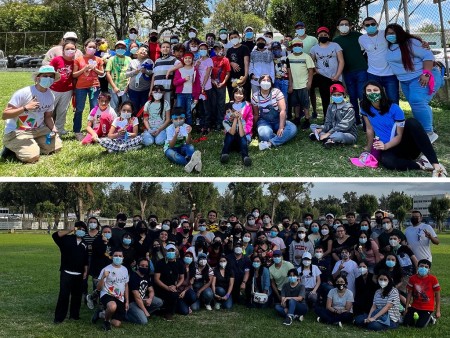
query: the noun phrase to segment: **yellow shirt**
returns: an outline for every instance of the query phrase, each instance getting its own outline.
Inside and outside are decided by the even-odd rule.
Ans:
[[[293,85],[293,89],[302,89],[306,87],[308,80],[308,70],[315,67],[312,59],[309,54],[303,53],[299,55],[290,54],[287,58],[287,67],[291,70]]]

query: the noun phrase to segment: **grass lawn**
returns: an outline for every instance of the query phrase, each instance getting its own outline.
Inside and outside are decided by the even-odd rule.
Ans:
[[[390,171],[381,168],[377,169],[357,168],[350,164],[347,158],[359,156],[365,144],[365,134],[361,131],[356,145],[325,150],[319,143],[310,141],[308,137],[309,131],[299,130],[298,136],[287,144],[278,148],[260,152],[256,144],[250,145],[249,154],[253,161],[252,167],[246,168],[242,165],[239,153],[232,154],[228,165],[222,165],[219,160],[223,141],[223,134],[217,132],[209,135],[208,140],[195,144],[196,148],[201,150],[204,165],[201,173],[186,174],[182,167],[170,163],[164,156],[162,147],[153,146],[122,154],[107,154],[100,145],[82,146],[71,136],[63,138],[63,150],[57,154],[49,156],[42,156],[38,164],[24,165],[15,160],[0,161],[0,176],[35,177],[176,177],[184,176],[193,177],[337,177],[431,177],[430,173],[419,171],[404,172]],[[445,166],[450,167],[450,126],[447,122],[448,117],[443,108],[433,108],[434,119],[439,138],[435,146],[438,157]],[[31,84],[30,72],[0,72],[0,106],[3,111],[12,94],[17,90]],[[72,130],[72,120],[73,114],[69,108],[66,130]],[[411,117],[409,105],[403,101],[401,105]],[[4,121],[0,121],[0,130],[4,130]],[[84,123],[87,119],[87,107],[83,117]],[[1,139],[0,147],[3,147]]]
[[[90,322],[92,311],[82,304],[81,321],[66,320],[62,325],[53,325],[53,318],[59,287],[59,251],[49,235],[41,233],[6,234],[2,232],[0,239],[4,264],[0,264],[1,287],[0,292],[0,337],[105,337],[100,324],[94,326]],[[440,234],[441,245],[433,247],[433,264],[432,271],[439,279],[442,289],[442,317],[435,326],[431,326],[424,330],[403,327],[383,333],[371,333],[346,324],[342,330],[336,327],[317,323],[314,314],[309,312],[302,323],[295,322],[289,327],[282,325],[282,319],[277,317],[273,309],[261,310],[255,309],[249,310],[244,307],[236,306],[230,311],[217,311],[209,312],[203,309],[201,311],[188,316],[176,316],[175,321],[168,323],[158,317],[152,317],[147,327],[126,323],[120,328],[109,331],[108,336],[117,337],[125,336],[134,337],[215,337],[267,337],[268,329],[270,330],[270,337],[296,337],[300,334],[304,337],[321,337],[332,336],[339,330],[340,337],[445,337],[450,329],[450,276],[447,263],[450,256],[450,234]]]

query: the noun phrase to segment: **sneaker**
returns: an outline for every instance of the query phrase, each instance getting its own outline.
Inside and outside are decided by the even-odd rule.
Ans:
[[[271,143],[267,141],[263,141],[259,142],[259,150],[263,151],[261,150],[269,149],[271,147]]]
[[[92,316],[91,320],[92,324],[96,324],[99,318],[99,315],[101,311],[100,309],[97,309]]]
[[[75,133],[75,137],[78,141],[82,141],[84,137],[84,136],[80,131],[79,133]]]
[[[190,161],[186,165],[184,168],[187,173],[191,173],[195,166],[200,162],[201,162],[201,152],[197,150],[198,151],[195,151],[191,157]]]
[[[65,130],[59,130],[58,133],[60,136],[63,136],[68,134],[69,132]]]
[[[320,317],[317,317],[316,321],[319,323],[320,323]]]
[[[448,175],[447,171],[443,165],[441,164],[439,164],[439,169],[434,169],[432,175],[432,177],[447,177]]]
[[[111,323],[108,321],[104,321],[103,326],[103,330],[106,331],[110,331],[111,329]]]
[[[222,154],[220,160],[222,164],[224,164],[228,162],[229,160],[229,154]]]
[[[309,135],[309,139],[312,141],[317,141],[317,139],[315,133],[310,133]]]
[[[249,167],[247,166],[251,166],[252,162],[251,158],[247,156],[243,159],[244,166]]]
[[[432,325],[435,325],[437,320],[432,314],[430,317],[430,322],[428,322]]]
[[[202,168],[202,162],[199,162],[194,168],[197,172],[201,172]]]
[[[8,148],[4,147],[3,148],[3,149],[0,156],[1,156],[1,158],[5,159],[9,157],[15,156],[15,153]]]
[[[91,294],[88,294],[86,297],[86,304],[89,309],[93,310],[95,306]]]
[[[302,315],[298,317],[298,320],[301,322],[303,322],[304,318],[304,316]]]
[[[428,138],[429,136],[430,143],[432,143],[432,144],[437,140],[439,136],[434,132],[429,132],[431,133],[427,133]]]
[[[424,155],[421,155],[418,160],[417,162],[422,170],[431,171],[435,170],[433,166]]]
[[[342,322],[338,321],[340,322],[337,322],[336,324],[339,328],[343,328]]]
[[[169,321],[173,321],[173,314],[169,313],[166,313],[164,316],[164,320]]]
[[[288,326],[292,324],[293,320],[292,316],[290,315],[288,315],[283,322],[283,325],[287,325]]]
[[[309,128],[310,126],[310,120],[305,118],[305,119],[301,126],[301,129],[305,130]]]
[[[206,310],[211,311],[212,311],[212,309],[211,305],[207,304],[209,305],[205,305]]]
[[[215,310],[220,310],[221,308],[221,304],[220,303],[216,303],[214,307],[215,307]]]

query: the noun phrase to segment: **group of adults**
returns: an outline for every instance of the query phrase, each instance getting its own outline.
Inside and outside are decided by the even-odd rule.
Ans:
[[[432,262],[431,244],[440,244],[433,227],[422,222],[421,211],[411,211],[411,224],[403,233],[383,211],[376,211],[374,223],[369,216],[361,216],[358,223],[355,212],[347,212],[345,222],[329,213],[320,221],[316,221],[312,214],[306,213],[300,223],[284,216],[279,225],[275,224],[270,214],[261,212],[256,207],[242,221],[234,214],[219,220],[216,210],[210,210],[205,218],[191,214],[159,221],[157,215],[150,215],[147,223],[138,215],[133,216],[133,226],[127,226],[127,215],[118,213],[115,226],[102,226],[96,217],[90,217],[86,223],[78,220],[72,228],[55,232],[52,237],[61,250],[60,289],[54,322],[58,324],[64,321],[70,308],[69,318],[79,320],[82,295],[90,309],[97,307],[91,320],[94,324],[102,317],[104,331],[119,326],[124,321],[145,325],[153,312],[168,320],[174,320],[174,314],[187,315],[204,307],[208,311],[232,308],[234,304],[241,304],[251,308],[273,308],[283,319],[283,325],[291,325],[296,319],[303,321],[308,311],[314,311],[318,322],[339,325],[351,323],[373,330],[395,329],[402,323],[409,326],[424,327],[440,317],[440,287],[437,278],[430,273]],[[88,277],[91,275],[93,292],[88,291]]]
[[[147,41],[141,41],[137,28],[130,28],[128,38],[114,43],[114,50],[109,48],[105,38],[88,39],[82,48],[77,47],[77,35],[71,31],[65,34],[61,45],[54,47],[47,53],[44,66],[34,75],[35,85],[21,89],[14,94],[2,116],[6,123],[4,140],[5,152],[13,152],[22,162],[36,162],[41,152],[45,154],[60,150],[62,144],[59,135],[65,135],[66,114],[72,98],[75,97],[75,112],[72,130],[80,141],[86,137],[81,133],[83,111],[88,97],[91,112],[95,110],[99,92],[109,92],[111,111],[117,110],[121,103],[132,101],[132,116],[141,116],[147,101],[151,103],[162,89],[164,95],[162,101],[157,100],[160,111],[149,112],[150,119],[155,116],[157,121],[140,129],[154,136],[161,133],[161,128],[169,125],[163,108],[183,107],[188,124],[198,124],[203,136],[212,130],[222,129],[226,117],[225,98],[227,89],[233,111],[241,115],[245,139],[258,136],[260,150],[279,146],[291,140],[297,133],[297,124],[304,129],[311,128],[311,138],[320,140],[328,148],[336,144],[354,144],[357,140],[357,127],[363,125],[368,137],[365,151],[378,153],[377,160],[388,169],[405,170],[420,169],[433,171],[433,176],[446,176],[447,172],[439,162],[431,145],[439,137],[434,131],[430,100],[443,83],[442,66],[434,62],[434,55],[422,39],[407,32],[400,25],[390,24],[382,31],[373,17],[366,17],[362,24],[366,34],[358,33],[349,18],[342,18],[337,21],[336,35],[333,39],[329,27],[319,27],[316,31],[317,38],[306,33],[307,29],[301,20],[295,24],[295,34],[285,36],[281,42],[273,40],[273,31],[257,37],[252,27],[246,27],[242,34],[222,28],[217,36],[213,33],[208,33],[204,42],[200,40],[194,27],[189,28],[187,40],[183,42],[177,34],[160,43],[159,31],[151,30]],[[241,86],[245,102],[252,104],[252,128],[245,128],[246,121],[242,116],[246,105],[234,104],[234,90]],[[319,88],[323,109],[324,120],[322,125],[310,124],[310,118],[317,118],[315,88]],[[411,107],[414,118],[407,119],[399,106],[399,84]],[[104,137],[109,135],[98,128],[96,134]],[[192,116],[192,109],[196,109],[196,116]],[[187,57],[193,62],[186,65]],[[312,116],[310,112],[310,100],[312,104]],[[93,142],[99,139],[93,134]]]

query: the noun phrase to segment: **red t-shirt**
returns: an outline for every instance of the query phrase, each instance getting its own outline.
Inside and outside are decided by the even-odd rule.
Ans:
[[[158,59],[159,59],[161,55],[159,43],[148,42],[149,52],[149,58],[154,62]]]
[[[92,70],[90,71],[86,71],[80,75],[77,79],[76,88],[81,89],[93,87],[99,87],[100,85],[97,73]],[[103,70],[103,66],[104,62],[103,59],[95,56],[93,58],[82,56],[84,57],[77,58],[74,62],[78,67],[78,71],[87,65],[91,59],[91,62],[96,62],[96,68],[99,70]]]
[[[212,57],[213,67],[211,75],[211,80],[215,80],[221,82],[223,82],[227,73],[231,71],[231,68],[230,63],[228,58],[223,56],[216,56]]]
[[[74,60],[69,61],[65,60],[62,56],[57,56],[50,61],[50,65],[54,67],[55,69],[61,76],[60,80],[54,83],[50,88],[52,90],[56,92],[65,92],[69,91],[73,89],[73,75],[72,77],[73,70]]]
[[[434,311],[435,301],[435,292],[441,290],[439,283],[437,279],[434,275],[428,275],[425,277],[421,277],[416,274],[411,276],[407,285],[408,292],[412,290],[413,301],[411,306],[419,310]]]

